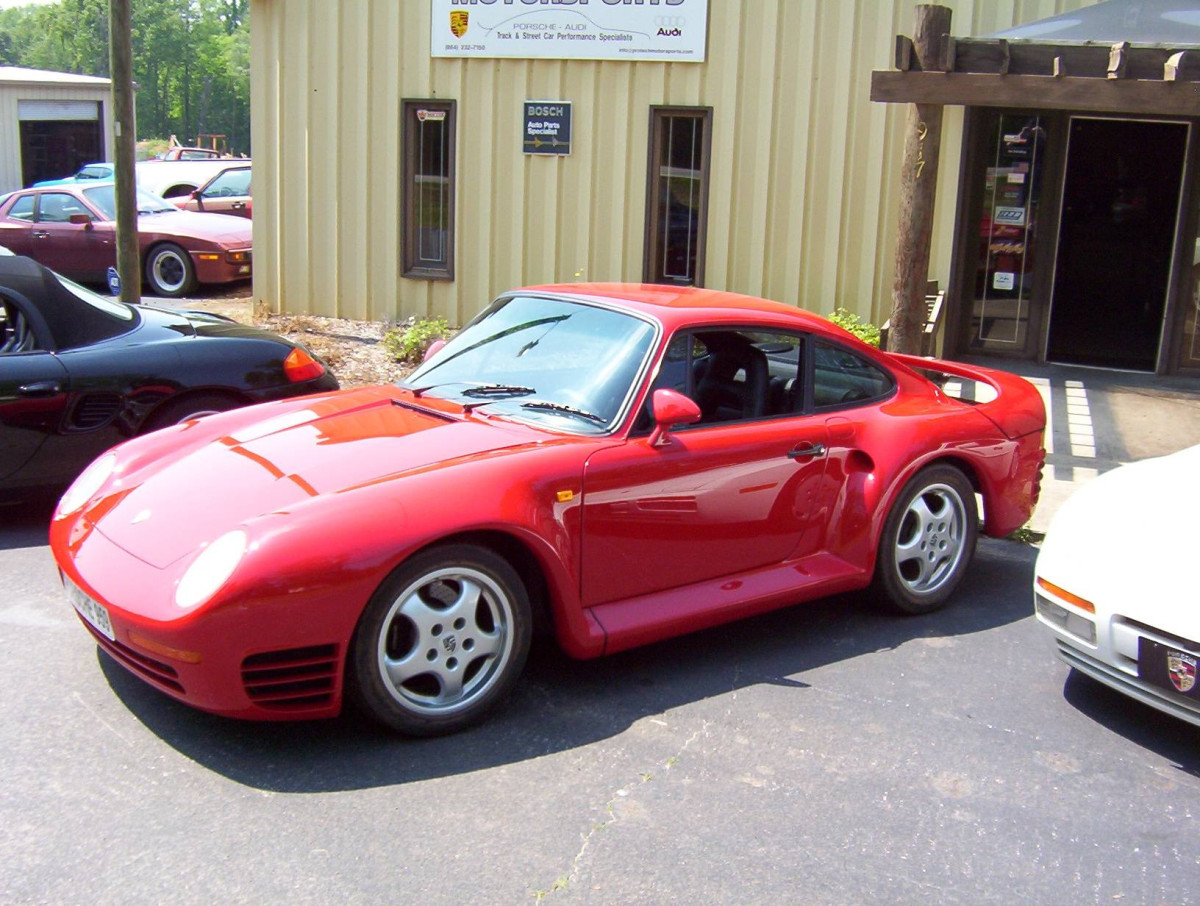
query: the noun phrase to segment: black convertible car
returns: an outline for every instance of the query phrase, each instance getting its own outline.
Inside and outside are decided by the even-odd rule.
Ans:
[[[325,365],[302,347],[276,335],[211,314],[128,305],[96,294],[24,257],[0,254],[0,500],[24,497],[35,491],[61,489],[107,447],[138,434],[214,412],[254,403],[337,389],[339,383]]]

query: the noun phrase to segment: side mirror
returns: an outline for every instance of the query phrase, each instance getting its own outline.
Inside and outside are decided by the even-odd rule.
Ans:
[[[682,424],[690,424],[700,421],[702,414],[700,408],[692,399],[674,390],[666,389],[654,390],[651,406],[655,427],[649,439],[650,446],[661,446],[669,443],[669,428]]]
[[[73,213],[69,215],[68,222],[74,225],[91,225],[92,219],[90,215],[81,212],[79,213]]]
[[[447,340],[440,338],[431,343],[427,349],[423,357],[423,362],[429,360],[447,345]]]

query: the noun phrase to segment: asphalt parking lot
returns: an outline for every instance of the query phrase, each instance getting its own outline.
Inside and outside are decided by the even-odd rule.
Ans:
[[[98,651],[62,595],[45,539],[49,510],[0,510],[0,730],[6,745],[0,747],[0,903],[548,903],[573,904],[910,903],[1191,903],[1200,884],[1200,859],[1190,837],[1200,802],[1200,732],[1111,693],[1057,663],[1031,616],[1030,585],[1036,549],[1013,541],[986,541],[952,608],[928,618],[901,619],[879,614],[865,600],[837,598],[597,661],[580,663],[541,647],[509,706],[482,728],[447,739],[418,741],[390,737],[351,715],[321,724],[246,724],[211,717],[178,705],[130,677]],[[1115,465],[1200,442],[1200,393],[1193,383],[1049,368],[1030,370],[1052,413],[1046,491],[1033,529],[1047,526],[1057,504],[1076,487]]]
[[[1200,732],[1113,695],[1059,665],[1029,614],[1033,547],[987,540],[954,606],[932,617],[904,619],[878,614],[865,601],[841,599],[797,608],[598,661],[575,663],[548,649],[537,650],[513,700],[490,724],[452,738],[418,741],[391,737],[351,716],[320,724],[245,724],[208,716],[177,705],[129,676],[96,649],[63,597],[44,538],[47,513],[6,513],[0,529],[0,666],[1,674],[0,903],[468,903],[479,904],[1004,903],[1188,903],[1200,887],[1200,862],[1191,834],[1200,804]]]

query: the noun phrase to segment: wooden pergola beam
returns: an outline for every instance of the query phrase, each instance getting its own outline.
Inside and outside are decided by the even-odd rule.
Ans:
[[[1063,109],[1090,112],[1136,113],[1193,117],[1200,116],[1200,82],[1118,79],[1044,75],[1001,75],[988,73],[896,72],[874,71],[871,77],[870,100],[879,102],[1002,107],[1018,107],[1024,109]]]

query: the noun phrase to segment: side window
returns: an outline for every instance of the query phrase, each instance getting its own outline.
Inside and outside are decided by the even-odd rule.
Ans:
[[[216,177],[203,193],[204,197],[224,197],[250,195],[250,186],[251,172],[248,168],[244,169],[226,171]]]
[[[814,345],[813,403],[816,408],[845,407],[882,398],[890,394],[894,388],[894,382],[891,376],[873,364],[847,349],[838,345],[817,340]]]
[[[88,214],[87,210],[74,196],[63,193],[47,193],[40,196],[37,217],[37,222],[50,223],[67,223],[73,214]]]
[[[453,279],[455,180],[455,121],[456,105],[454,101],[404,100],[402,113],[403,275],[407,277],[433,279]]]
[[[797,335],[760,331],[729,329],[684,332],[670,341],[654,384],[654,389],[670,388],[690,396],[702,410],[699,426],[793,415],[801,412],[804,398],[800,364],[803,360],[803,340]],[[638,426],[650,424],[648,414]]]
[[[30,195],[20,197],[16,200],[10,209],[7,216],[11,219],[29,222],[33,221],[34,213],[34,209],[36,196]]]

